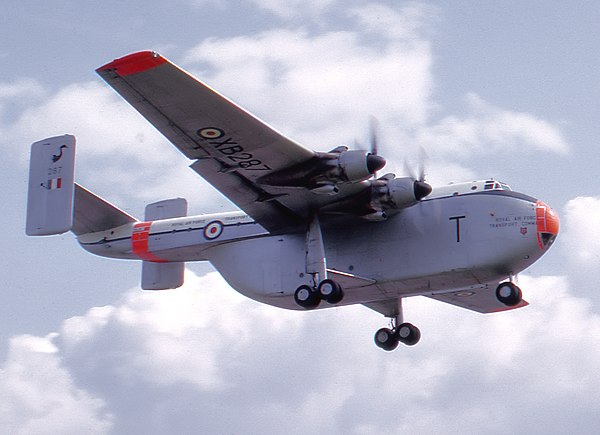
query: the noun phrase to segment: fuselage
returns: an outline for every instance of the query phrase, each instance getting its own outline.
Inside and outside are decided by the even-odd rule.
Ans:
[[[383,222],[370,222],[357,218],[323,216],[322,227],[328,270],[346,276],[345,295],[341,305],[472,288],[495,284],[522,271],[542,256],[553,242],[558,232],[558,218],[551,208],[529,196],[511,191],[504,185],[493,185],[477,182],[441,187],[427,199],[397,212]],[[306,271],[306,232],[272,235],[241,211],[129,224],[107,231],[82,235],[78,239],[83,248],[95,254],[108,257],[163,262],[210,261],[235,290],[256,300],[284,308],[299,309],[293,298],[294,290],[303,284],[311,285],[312,277]]]

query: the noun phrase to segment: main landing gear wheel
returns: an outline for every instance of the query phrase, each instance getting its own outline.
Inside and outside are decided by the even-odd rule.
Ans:
[[[415,326],[409,323],[403,323],[392,330],[388,328],[382,328],[377,331],[374,338],[375,344],[382,349],[387,351],[391,351],[397,348],[399,342],[409,346],[413,346],[419,342],[421,335],[420,330]]]
[[[314,309],[319,305],[321,300],[324,300],[331,304],[337,304],[343,299],[344,295],[342,288],[337,282],[329,279],[325,279],[320,283],[316,289],[312,288],[307,285],[302,285],[298,287],[294,294],[295,303],[306,309]]]
[[[395,349],[398,345],[399,341],[397,335],[391,329],[387,328],[380,328],[376,333],[374,339],[376,345],[382,349],[387,351],[391,351]]]
[[[409,323],[402,323],[397,329],[398,340],[408,346],[412,346],[418,343],[420,339],[421,335],[420,330],[415,326]]]
[[[318,292],[322,299],[326,300],[328,303],[333,304],[339,303],[343,298],[344,294],[342,289],[340,285],[336,282],[329,279],[324,279],[318,286]]]
[[[496,289],[496,296],[499,301],[505,305],[510,307],[518,305],[522,300],[522,293],[519,287],[511,282],[503,282],[505,283],[500,283]]]
[[[294,294],[294,298],[296,303],[302,307],[306,309],[311,309],[316,308],[319,304],[321,300],[321,295],[316,291],[312,288],[306,285],[301,285],[303,286],[298,287]]]

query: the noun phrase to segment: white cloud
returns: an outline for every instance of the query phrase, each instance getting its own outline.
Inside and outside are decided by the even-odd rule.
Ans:
[[[255,36],[205,40],[189,52],[186,62],[201,65],[204,71],[195,66],[197,76],[259,115],[291,137],[311,147],[322,150],[334,147],[344,140],[352,142],[356,136],[365,134],[369,115],[374,114],[384,123],[408,126],[424,123],[429,108],[432,80],[430,67],[431,59],[429,45],[424,41],[406,46],[399,40],[388,40],[375,47],[362,41],[364,35],[359,32],[332,31],[314,36],[303,30],[272,30]]]
[[[373,33],[379,34],[396,40],[413,41],[418,41],[430,33],[433,28],[432,24],[438,20],[438,8],[424,3],[410,2],[406,2],[392,7],[379,3],[371,3],[350,10],[350,15],[357,19],[361,28]]]
[[[38,337],[27,335],[17,336],[11,340],[7,359],[0,369],[0,429],[3,433],[24,434],[70,434],[83,433],[98,434],[107,433],[112,425],[112,416],[105,411],[105,402],[92,396],[84,390],[77,387],[70,373],[62,365],[59,351],[51,340],[58,334],[51,334],[46,337]]]
[[[13,99],[17,97],[21,98],[26,97],[36,97],[44,94],[43,86],[36,80],[31,78],[22,78],[12,83],[0,82],[0,101],[7,98]]]
[[[31,366],[36,357],[60,372],[59,385],[70,385],[54,393],[59,404],[76,395],[97,423],[112,421],[107,417],[99,418],[102,402],[111,414],[116,434],[134,426],[146,433],[197,429],[207,432],[239,432],[250,427],[257,432],[397,433],[401,431],[413,433],[497,432],[526,433],[537,430],[552,434],[577,424],[581,433],[592,432],[600,390],[596,369],[600,361],[600,320],[586,300],[571,295],[566,277],[521,277],[521,286],[532,305],[513,312],[484,316],[427,299],[406,300],[406,318],[422,327],[423,341],[413,348],[401,347],[392,353],[381,352],[372,342],[372,333],[385,323],[382,317],[359,306],[313,312],[291,312],[257,304],[233,292],[216,273],[199,278],[188,270],[186,286],[176,291],[156,292],[129,291],[113,306],[91,309],[87,314],[64,321],[60,333],[46,338],[18,337],[16,342],[27,343],[27,352],[13,352],[4,367]],[[32,377],[11,389],[13,397],[27,396],[26,392],[46,388],[47,377]],[[34,406],[13,409],[13,419],[26,422]],[[97,400],[84,391],[93,391]]]
[[[228,382],[222,376],[218,359],[226,354],[228,350],[235,351],[248,346],[253,323],[269,324],[271,335],[285,326],[268,312],[262,312],[254,303],[247,307],[243,316],[239,312],[242,297],[228,289],[219,275],[212,273],[201,279],[188,270],[185,287],[174,292],[141,292],[137,288],[127,292],[116,306],[97,308],[92,308],[86,315],[65,320],[60,337],[66,349],[76,349],[82,344],[102,337],[110,330],[114,341],[106,343],[115,359],[119,361],[118,376],[125,378],[140,378],[147,382],[170,385],[180,382],[192,383],[202,389],[220,389],[226,387]]]
[[[251,6],[262,10],[274,15],[279,18],[286,20],[290,20],[297,19],[301,17],[310,17],[316,19],[334,4],[336,3],[336,0],[249,0],[238,2],[235,5],[246,3]],[[223,9],[227,6],[228,0],[190,0],[190,4],[195,7],[204,8],[211,6]]]
[[[564,236],[570,253],[569,257],[573,264],[582,267],[592,268],[596,270],[600,269],[600,227],[598,224],[600,221],[600,197],[577,197],[566,204],[566,224],[569,232]]]
[[[313,0],[309,1],[303,0],[251,0],[251,3],[282,18],[289,19],[297,18],[299,16],[310,16],[317,17],[334,4],[337,0]]]
[[[416,140],[424,147],[462,157],[478,152],[499,151],[542,151],[563,154],[568,152],[569,146],[561,131],[557,127],[546,121],[528,113],[516,112],[496,107],[482,99],[474,93],[469,93],[466,98],[470,114],[463,118],[452,115],[445,117],[434,125],[428,126],[417,133]]]
[[[22,107],[30,104],[45,94],[45,90],[38,80],[30,78],[21,78],[11,82],[0,82],[0,133],[4,137],[7,135],[3,128],[2,121],[6,123],[11,122]]]

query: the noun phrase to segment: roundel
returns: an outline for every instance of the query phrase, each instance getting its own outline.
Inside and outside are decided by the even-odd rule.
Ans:
[[[223,130],[215,127],[207,127],[198,130],[197,133],[199,136],[205,139],[216,139],[222,137],[225,133]]]
[[[217,238],[222,234],[223,230],[223,226],[222,222],[218,221],[211,221],[204,229],[204,237],[209,240],[212,240]]]

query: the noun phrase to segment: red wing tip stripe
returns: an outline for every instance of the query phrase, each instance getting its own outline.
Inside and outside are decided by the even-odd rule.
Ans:
[[[138,73],[143,72],[167,62],[167,60],[154,51],[143,51],[139,52],[133,53],[112,61],[103,66],[99,67],[96,71],[99,72],[109,70],[114,70],[121,76],[125,76]]]

